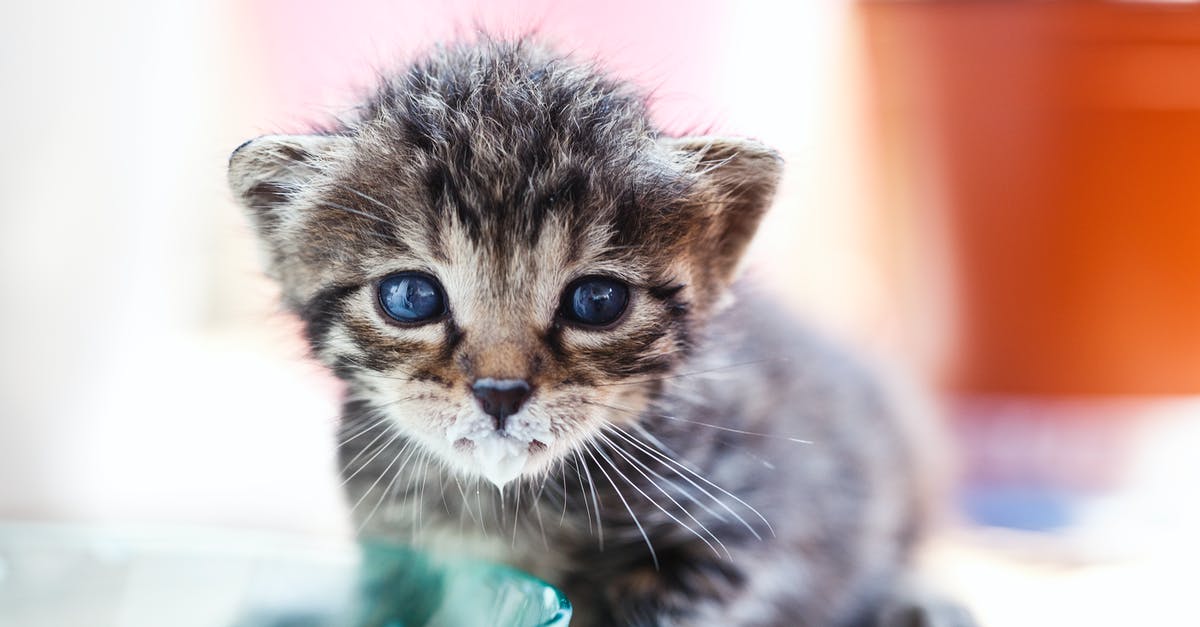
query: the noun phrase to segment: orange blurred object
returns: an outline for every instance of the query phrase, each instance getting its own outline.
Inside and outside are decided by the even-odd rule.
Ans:
[[[1199,5],[1102,3],[867,2],[861,5],[879,113],[885,204],[903,220],[941,224],[948,238],[955,331],[945,376],[951,391],[972,394],[1175,394],[1200,392],[1200,9]],[[941,270],[916,267],[912,280]]]

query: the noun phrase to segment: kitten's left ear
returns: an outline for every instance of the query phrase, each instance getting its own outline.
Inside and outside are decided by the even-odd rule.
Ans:
[[[690,203],[696,222],[692,229],[697,260],[713,287],[723,288],[732,281],[739,262],[774,196],[783,168],[783,160],[776,151],[756,141],[747,139],[700,136],[662,139],[661,143],[684,159],[699,180]]]

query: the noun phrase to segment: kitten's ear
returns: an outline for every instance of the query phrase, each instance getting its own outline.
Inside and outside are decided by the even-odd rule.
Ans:
[[[230,187],[240,202],[249,212],[259,235],[268,240],[288,215],[290,202],[295,194],[318,175],[331,156],[349,141],[344,137],[320,135],[273,135],[256,138],[239,146],[230,157],[227,174]]]
[[[760,220],[770,205],[783,169],[782,157],[772,149],[756,141],[747,139],[701,136],[697,137],[671,138],[659,140],[667,147],[683,158],[698,178],[692,209],[697,217],[693,232],[696,236],[698,262],[705,265],[705,274],[720,287],[728,285],[732,280],[739,261],[757,229]]]

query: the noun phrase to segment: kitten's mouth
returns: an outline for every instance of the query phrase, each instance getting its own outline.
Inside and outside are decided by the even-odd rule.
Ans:
[[[460,416],[444,433],[454,451],[471,459],[473,470],[482,475],[498,487],[502,487],[516,478],[529,466],[532,458],[545,451],[555,438],[547,419],[523,411],[508,418],[505,429],[497,430],[491,417],[478,412]]]
[[[548,449],[547,444],[537,439],[526,441],[512,436],[502,431],[495,431],[485,436],[473,438],[459,438],[452,443],[452,447],[455,451],[472,458],[480,474],[500,488],[519,476],[528,464],[530,457]]]
[[[453,447],[456,452],[466,454],[470,454],[473,450],[475,446],[474,441],[467,438],[461,438],[453,443]],[[547,444],[535,439],[528,443],[528,450],[530,454],[543,452],[548,449]],[[509,437],[502,432],[497,434],[503,437]]]

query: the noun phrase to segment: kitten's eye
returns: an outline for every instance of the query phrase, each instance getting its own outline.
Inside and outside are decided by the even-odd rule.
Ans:
[[[386,314],[397,321],[408,323],[415,323],[427,321],[440,317],[446,310],[444,293],[434,277],[417,273],[402,273],[387,277],[379,283],[379,301]]]
[[[628,289],[626,285],[614,279],[601,277],[586,277],[577,281],[567,288],[563,295],[563,301],[560,308],[561,314],[568,319],[585,325],[602,326],[613,322],[624,312],[628,299]]]

